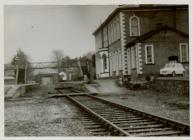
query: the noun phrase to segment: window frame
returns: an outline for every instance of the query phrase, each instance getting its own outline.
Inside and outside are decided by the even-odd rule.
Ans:
[[[120,24],[118,16],[116,20],[117,33],[117,40],[120,39]]]
[[[111,36],[110,34],[111,37],[111,45],[114,41],[114,37],[113,30],[113,24],[111,22],[110,25],[111,31],[110,29],[111,33],[110,32]]]
[[[155,63],[154,58],[154,45],[152,44],[146,44],[145,47],[145,63],[148,64],[154,64]],[[147,55],[147,47],[150,47],[151,45],[151,56],[152,62],[148,62]]]
[[[130,32],[129,30],[130,36],[140,36],[140,21],[139,17],[138,17],[134,15],[130,17],[129,20],[129,26]],[[138,34],[139,35],[132,35],[132,22],[131,22],[133,18],[136,18],[137,20]]]
[[[189,62],[189,52],[188,47],[189,47],[188,43],[181,43],[179,44],[180,50],[180,62],[183,62],[181,63],[185,62]],[[186,61],[182,60],[182,45],[186,45],[186,60],[184,60]]]
[[[101,31],[97,33],[95,37],[96,48],[99,49],[103,48],[103,44],[102,39],[103,41],[102,36],[102,35]]]
[[[104,73],[106,69],[107,71],[107,55],[105,54],[102,55],[103,65],[103,67]]]
[[[136,50],[135,46],[132,46],[131,49],[131,69],[135,69],[136,67]]]
[[[103,30],[103,47],[107,47],[108,45],[108,32],[107,34],[108,30],[107,27],[104,27]]]
[[[113,42],[117,41],[116,40],[116,26],[115,21],[112,21],[113,31]]]
[[[111,29],[110,28],[110,24],[108,24],[108,32],[107,30],[108,34],[108,45],[112,44],[111,43],[111,37],[110,39],[111,35],[110,31]]]

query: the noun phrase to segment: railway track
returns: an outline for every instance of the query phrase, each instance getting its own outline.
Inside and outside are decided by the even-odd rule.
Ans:
[[[70,95],[66,95],[64,96],[68,99],[83,111],[83,116],[80,117],[80,121],[81,121],[85,124],[87,129],[91,130],[92,131],[94,135],[101,136],[137,136],[189,136],[190,134],[190,129],[188,125],[165,118],[163,118],[130,108],[113,102],[108,101],[104,99],[94,96],[86,94],[84,95],[80,95],[74,94],[77,96]]]

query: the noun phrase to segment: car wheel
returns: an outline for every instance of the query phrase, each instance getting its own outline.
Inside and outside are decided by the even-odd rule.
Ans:
[[[172,71],[172,76],[175,77],[176,75],[175,70],[173,73]]]

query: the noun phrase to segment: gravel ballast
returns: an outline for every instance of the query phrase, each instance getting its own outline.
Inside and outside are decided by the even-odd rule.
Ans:
[[[168,118],[173,120],[188,124],[189,124],[189,98],[184,96],[181,96],[169,95],[165,93],[156,93],[155,91],[147,90],[137,90],[139,91],[128,90],[128,92],[124,94],[105,94],[100,94],[99,97],[124,105],[142,111],[155,115],[162,117]]]
[[[122,104],[132,108],[146,112],[152,114],[167,118],[184,123],[189,124],[190,117],[189,116],[189,97],[185,96],[176,95],[168,93],[160,92],[156,92],[155,90],[151,89],[146,89],[142,90],[142,89],[135,90],[131,90],[127,89],[124,87],[117,86],[116,81],[117,80],[109,79],[102,79],[100,80],[96,80],[96,84],[92,85],[87,85],[87,87],[92,87],[90,88],[89,88],[91,93],[94,92],[98,92],[99,94],[98,96],[108,100]],[[91,89],[96,89],[94,90]]]
[[[23,97],[5,101],[5,136],[89,136],[89,133],[85,130],[83,125],[79,120],[79,119],[76,114],[78,110],[72,106],[70,102],[67,99],[63,98],[48,98],[41,96],[34,96],[30,97]],[[36,95],[39,91],[42,94],[41,90],[38,90],[37,93],[31,93],[31,95]]]

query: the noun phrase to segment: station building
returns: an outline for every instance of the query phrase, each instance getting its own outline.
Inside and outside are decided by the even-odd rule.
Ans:
[[[112,12],[102,24],[94,31],[96,52],[96,78],[113,77],[121,76],[126,77],[134,76],[159,75],[159,69],[163,67],[168,62],[168,58],[172,56],[177,56],[180,63],[182,63],[189,70],[189,51],[188,53],[189,44],[188,33],[189,35],[188,22],[188,5],[133,5],[131,6],[120,6]]]

